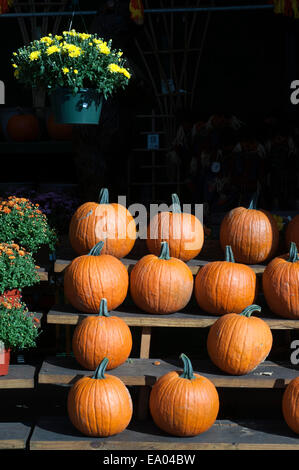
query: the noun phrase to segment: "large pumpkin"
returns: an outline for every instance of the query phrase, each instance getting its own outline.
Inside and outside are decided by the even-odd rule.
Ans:
[[[187,265],[182,261],[176,258],[170,257],[168,243],[163,241],[160,256],[152,255],[147,255],[142,258],[136,263],[131,272],[130,279],[130,291],[132,299],[137,306],[148,313],[163,314],[168,314],[173,313],[182,309],[187,305],[191,297],[193,289],[193,276],[191,271]]]
[[[235,263],[234,257],[231,247],[227,245],[225,261],[216,261],[208,263],[199,270],[195,279],[194,289],[196,301],[203,310],[212,314],[216,314],[221,315],[232,312],[241,313],[247,306],[252,304],[255,300],[257,292],[256,274],[250,267],[243,264]]]
[[[36,116],[32,114],[25,113],[23,114],[16,114],[10,117],[7,123],[7,132],[10,138],[14,141],[21,142],[30,141],[34,141],[38,139],[40,135],[40,131],[39,122]]]
[[[285,236],[287,245],[287,247],[289,247],[291,242],[297,243],[296,244],[298,251],[299,249],[299,214],[298,214],[289,222],[286,228]]]
[[[251,316],[254,311],[261,312],[261,307],[255,305],[251,305],[244,310],[241,314],[231,313],[220,317],[211,327],[208,334],[207,345],[207,349],[209,356],[212,361],[218,368],[227,373],[233,375],[243,375],[248,373],[255,369],[260,363],[264,361],[269,354],[272,346],[273,339],[271,331],[266,322],[260,318]]]
[[[88,253],[91,248],[99,241],[104,240],[105,242],[102,252],[104,254],[110,254],[118,258],[124,257],[130,252],[134,245],[136,238],[136,224],[130,212],[123,206],[117,203],[109,203],[109,196],[108,189],[104,188],[100,191],[99,203],[87,202],[83,204],[76,210],[71,219],[69,230],[69,238],[71,245],[77,254],[81,255]]]
[[[75,382],[68,393],[67,404],[67,408],[69,419],[76,428],[86,436],[99,437],[108,437],[122,432],[128,425],[132,417],[133,408],[131,396],[127,388],[119,378],[112,375],[104,375],[106,367],[109,359],[105,357],[96,370],[92,377],[84,377]]]
[[[247,264],[256,264],[261,263],[273,257],[277,249],[279,240],[279,233],[277,224],[274,218],[269,212],[262,210],[257,210],[256,205],[256,197],[254,197],[250,204],[249,208],[239,207],[231,210],[224,218],[221,223],[220,232],[220,241],[223,251],[226,245],[231,245],[236,261]]]
[[[284,392],[282,400],[282,408],[283,416],[287,424],[295,433],[299,434],[299,377],[294,378],[287,386]]]
[[[65,271],[64,278],[64,292],[67,299],[74,307],[83,312],[90,313],[99,313],[101,299],[106,297],[107,301],[108,310],[113,310],[123,303],[127,294],[129,282],[129,278],[127,269],[119,259],[111,255],[101,254],[105,242],[99,242],[87,255],[83,255],[76,258],[69,264]]]
[[[50,114],[47,120],[47,130],[49,135],[51,139],[58,141],[70,141],[72,140],[73,132],[73,126],[70,124],[64,124],[58,123],[56,122],[53,114]]]
[[[214,423],[217,417],[219,409],[219,399],[217,391],[213,383],[207,378],[193,372],[192,365],[187,355],[183,354],[179,357],[183,360],[184,365],[184,369],[182,373],[178,371],[173,371],[166,374],[159,378],[152,388],[149,403],[151,415],[156,425],[164,431],[172,435],[181,436],[194,436],[202,433],[208,430]]]
[[[262,279],[264,296],[272,312],[286,318],[295,319],[299,319],[299,262],[298,251],[295,243],[291,242],[290,251],[288,255],[279,256],[273,259],[267,266],[263,274]]]
[[[109,362],[107,366],[107,370],[115,368],[124,363],[130,355],[132,347],[132,337],[130,329],[126,323],[120,318],[116,316],[110,316],[108,312],[106,299],[101,300],[99,315],[95,316],[89,316],[85,318],[76,326],[72,340],[72,347],[75,359],[85,368],[91,370],[95,370],[97,366],[105,357],[109,357]]]
[[[172,198],[172,212],[167,211],[156,214],[151,220],[148,226],[146,243],[150,253],[157,255],[160,253],[161,241],[168,241],[171,256],[185,261],[195,258],[201,251],[204,241],[204,231],[203,226],[198,218],[191,214],[182,212],[179,199],[177,195],[173,193]]]

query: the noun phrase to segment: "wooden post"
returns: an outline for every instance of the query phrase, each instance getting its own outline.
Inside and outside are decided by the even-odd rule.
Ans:
[[[142,386],[139,391],[138,398],[137,419],[142,420],[146,420],[148,416],[148,409],[149,397],[151,389],[150,386]],[[144,359],[148,359],[150,354],[151,329],[151,327],[142,327],[141,337],[140,358]]]

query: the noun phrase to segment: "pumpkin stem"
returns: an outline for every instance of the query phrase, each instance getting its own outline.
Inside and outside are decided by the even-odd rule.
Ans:
[[[248,208],[248,209],[252,209],[256,210],[257,208],[258,192],[257,192],[253,194],[250,204]]]
[[[88,256],[96,256],[100,255],[104,245],[104,242],[102,241],[100,241],[92,248],[88,254]]]
[[[107,188],[102,188],[99,195],[99,204],[109,204],[109,193]]]
[[[102,298],[100,304],[99,314],[97,315],[102,316],[108,317],[110,316],[108,312],[107,304],[107,300],[104,298]]]
[[[105,379],[105,375],[104,374],[109,361],[109,359],[105,357],[102,361],[98,366],[92,377],[94,379]]]
[[[172,212],[175,213],[181,213],[181,207],[179,198],[177,194],[172,194]]]
[[[293,263],[297,262],[299,258],[298,257],[298,252],[297,247],[295,242],[291,242],[290,247],[289,253],[289,257],[288,261]]]
[[[163,242],[161,242],[161,250],[159,259],[167,260],[171,259],[169,251],[169,246],[167,242],[165,241]]]
[[[231,246],[227,245],[225,248],[226,251],[225,256],[225,261],[235,263],[235,261],[233,253]]]
[[[196,378],[193,372],[193,369],[192,364],[189,358],[183,353],[180,356],[180,360],[181,358],[184,364],[184,369],[183,373],[180,377],[190,380],[194,379]]]
[[[251,305],[244,309],[240,314],[240,315],[245,316],[249,318],[250,317],[252,313],[256,311],[261,312],[261,307],[257,305]]]

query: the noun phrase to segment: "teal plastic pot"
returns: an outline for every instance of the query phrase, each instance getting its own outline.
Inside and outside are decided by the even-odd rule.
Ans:
[[[101,113],[103,100],[103,96],[94,89],[81,89],[74,95],[71,90],[65,88],[58,88],[51,93],[51,105],[54,116],[57,123],[66,124],[89,124],[98,125]]]

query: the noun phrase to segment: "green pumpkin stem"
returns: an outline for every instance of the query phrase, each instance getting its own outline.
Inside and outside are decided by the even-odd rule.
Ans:
[[[235,263],[235,261],[233,253],[231,246],[227,245],[225,248],[225,261]]]
[[[103,316],[108,317],[110,316],[108,312],[107,301],[105,298],[102,298],[100,303],[100,307],[98,316]]]
[[[159,259],[168,260],[172,259],[171,258],[170,255],[168,242],[164,241],[165,242],[161,242],[161,250]]]
[[[295,242],[291,242],[290,247],[289,253],[289,257],[288,261],[293,263],[297,262],[299,258],[298,257],[298,252],[297,247]]]
[[[109,204],[109,192],[107,188],[102,188],[100,192],[99,199],[99,204]]]
[[[180,201],[178,195],[174,193],[173,195],[172,193],[172,212],[175,213],[181,213],[181,208]]]
[[[250,204],[248,208],[248,209],[252,209],[256,210],[257,208],[258,192],[257,192],[253,194]]]
[[[105,357],[98,366],[94,373],[95,374],[91,377],[94,379],[105,379],[105,375],[104,374],[109,361],[109,359]]]
[[[196,378],[193,372],[193,369],[192,364],[189,358],[183,353],[180,356],[180,360],[181,358],[184,364],[184,367],[183,374],[179,377],[191,380]]]
[[[104,241],[100,241],[92,248],[88,254],[90,256],[96,256],[100,255],[104,245]]]
[[[256,311],[261,312],[261,307],[257,305],[253,305],[246,307],[240,314],[240,315],[245,316],[249,318],[250,317],[252,313]]]

